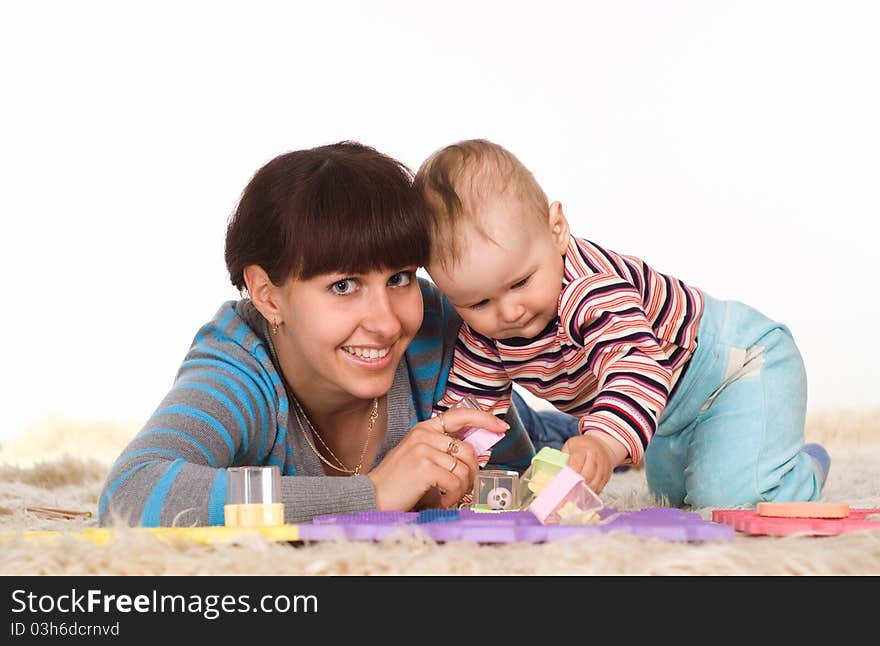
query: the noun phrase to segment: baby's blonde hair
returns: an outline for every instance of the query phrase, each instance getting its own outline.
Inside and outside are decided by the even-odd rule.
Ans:
[[[543,221],[547,218],[549,204],[545,193],[532,174],[513,153],[499,145],[484,139],[472,139],[454,143],[434,152],[421,165],[414,178],[414,186],[423,197],[428,209],[431,226],[431,258],[440,260],[441,264],[455,263],[459,257],[456,231],[461,223],[466,221],[487,239],[492,240],[478,219],[481,209],[488,199],[499,197],[512,189],[515,198],[524,204],[525,208]]]

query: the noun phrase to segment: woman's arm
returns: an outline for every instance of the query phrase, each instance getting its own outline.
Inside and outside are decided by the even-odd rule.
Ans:
[[[251,367],[220,352],[209,353],[199,348],[198,340],[191,349],[172,388],[142,429],[123,451],[110,470],[99,501],[99,521],[102,525],[119,524],[153,526],[222,524],[225,498],[225,467],[235,464],[263,464],[270,453],[269,447],[275,435],[270,395]]]
[[[275,369],[266,352],[265,345],[230,303],[220,309],[213,321],[200,330],[179,371],[173,387],[139,433],[132,440],[110,469],[99,500],[100,525],[197,526],[222,524],[226,490],[226,467],[236,465],[278,465],[283,475],[281,488],[286,522],[301,522],[321,513],[347,513],[375,509],[375,495],[369,479],[364,476],[348,478],[296,475],[286,429],[286,397]]]

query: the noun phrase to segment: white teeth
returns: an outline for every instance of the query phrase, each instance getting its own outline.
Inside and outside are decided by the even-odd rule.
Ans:
[[[346,346],[342,348],[347,352],[363,359],[373,360],[385,357],[389,353],[389,348],[375,349],[377,348],[363,348]]]

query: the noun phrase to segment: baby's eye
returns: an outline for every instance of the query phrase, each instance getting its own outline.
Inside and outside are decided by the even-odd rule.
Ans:
[[[336,281],[328,288],[332,293],[338,295],[345,295],[353,292],[356,288],[356,281],[350,278]]]
[[[403,271],[395,274],[389,279],[388,284],[394,287],[404,287],[409,285],[412,283],[415,273],[411,271]]]
[[[529,281],[531,277],[532,276],[529,276],[511,286],[512,289],[515,289],[520,288],[526,285]]]
[[[484,299],[484,300],[470,306],[469,309],[475,310],[480,309],[489,303],[488,299]]]

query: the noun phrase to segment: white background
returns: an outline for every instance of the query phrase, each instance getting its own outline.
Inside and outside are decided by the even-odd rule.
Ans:
[[[653,265],[717,296],[747,302],[791,327],[808,367],[810,409],[880,406],[878,340],[880,281],[876,235],[880,206],[880,12],[876,2],[706,2],[469,2],[196,3],[5,2],[0,12],[2,233],[0,263],[6,286],[2,318],[2,439],[20,435],[33,421],[53,412],[83,420],[146,419],[168,389],[194,334],[225,299],[236,297],[222,263],[225,224],[244,186],[260,165],[282,152],[351,138],[373,146],[415,168],[433,150],[461,138],[486,137],[509,147],[533,171],[551,198],[562,201],[574,232],[620,252],[640,256]]]

